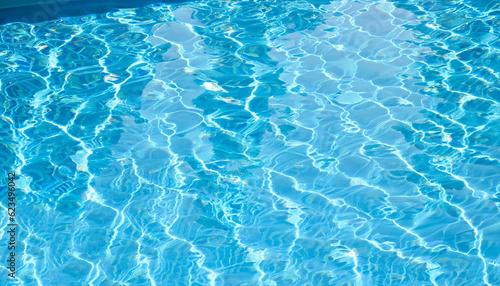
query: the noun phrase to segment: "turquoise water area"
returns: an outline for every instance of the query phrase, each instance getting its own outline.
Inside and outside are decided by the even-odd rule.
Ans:
[[[17,172],[18,267],[16,280],[8,278],[4,262],[0,270],[0,285],[349,285],[473,285],[500,285],[500,5],[495,1],[426,1],[412,0],[390,1],[212,1],[160,4],[32,24],[13,22],[0,26],[1,170]],[[6,196],[0,213],[2,242],[8,241]],[[3,258],[9,254],[6,246],[0,248]]]

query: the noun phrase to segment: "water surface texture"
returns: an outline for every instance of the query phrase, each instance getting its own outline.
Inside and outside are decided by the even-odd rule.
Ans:
[[[500,5],[495,1],[319,1],[212,1],[159,4],[37,23],[9,23],[0,26],[1,169],[18,172],[18,280],[9,279],[4,265],[0,270],[1,285],[286,285],[411,285],[500,285]],[[0,211],[2,241],[7,241],[7,211]],[[3,257],[8,257],[7,247],[1,247]]]

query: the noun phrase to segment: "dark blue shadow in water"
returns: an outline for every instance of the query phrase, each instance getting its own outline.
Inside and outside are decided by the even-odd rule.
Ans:
[[[55,0],[51,1],[31,0],[25,0],[16,3],[22,2],[24,6],[11,7],[15,5],[4,4],[7,1],[0,1],[0,24],[15,22],[36,23],[53,20],[63,17],[72,17],[85,15],[106,13],[113,10],[121,8],[128,8],[139,7],[157,3],[173,3],[190,2],[185,0],[109,0]]]

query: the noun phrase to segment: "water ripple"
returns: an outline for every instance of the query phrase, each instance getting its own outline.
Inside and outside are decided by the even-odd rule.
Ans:
[[[0,26],[0,85],[3,164],[21,174],[18,217],[20,226],[19,240],[25,247],[20,254],[18,285],[322,285],[500,285],[498,219],[500,215],[499,68],[498,5],[490,1],[449,1],[422,3],[418,1],[305,1],[285,2],[268,1],[246,2],[218,1],[160,4],[34,24],[11,23]]]

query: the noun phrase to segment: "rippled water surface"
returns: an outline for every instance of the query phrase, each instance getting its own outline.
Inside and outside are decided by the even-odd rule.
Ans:
[[[1,169],[18,172],[18,279],[9,279],[5,267],[0,270],[1,285],[323,285],[500,285],[500,5],[495,1],[321,1],[211,1],[162,4],[32,24],[11,23],[0,26]],[[2,241],[7,241],[7,211],[1,210]],[[7,247],[1,247],[3,257],[8,257]]]

